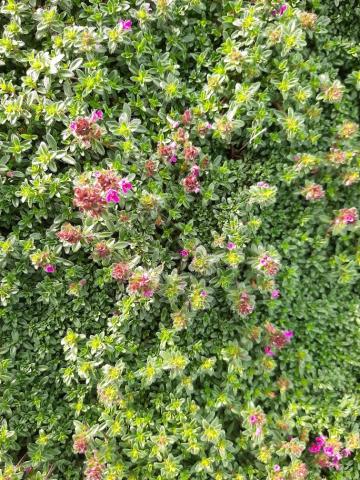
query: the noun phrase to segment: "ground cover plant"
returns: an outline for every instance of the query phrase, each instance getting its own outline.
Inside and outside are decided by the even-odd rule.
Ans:
[[[0,380],[0,479],[31,479],[146,480],[179,479],[253,480],[360,479],[359,386],[359,182],[359,27],[349,28],[349,17],[360,13],[346,2],[161,0],[151,1],[96,0],[0,1],[0,209],[1,313]]]

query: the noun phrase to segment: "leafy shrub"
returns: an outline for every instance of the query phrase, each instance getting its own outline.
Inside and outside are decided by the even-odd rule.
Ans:
[[[119,0],[82,2],[66,0],[48,2],[3,0],[1,7],[0,63],[4,66],[0,81],[1,209],[1,327],[3,339],[1,368],[3,424],[0,437],[2,479],[30,478],[147,479],[180,478],[250,479],[355,478],[359,475],[358,388],[356,380],[359,312],[357,298],[360,255],[356,241],[358,230],[359,133],[358,128],[360,77],[349,52],[340,67],[335,42],[327,55],[331,29],[327,17],[276,2],[158,0],[152,3]]]

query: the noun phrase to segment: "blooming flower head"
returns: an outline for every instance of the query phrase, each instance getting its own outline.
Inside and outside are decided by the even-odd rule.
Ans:
[[[150,298],[154,295],[154,291],[151,289],[147,289],[143,291],[143,293],[144,297],[149,298]]]
[[[56,269],[55,265],[49,264],[48,264],[44,266],[43,269],[46,273],[53,273],[57,270]]]
[[[131,272],[130,273],[130,268],[128,264],[123,262],[118,262],[120,263],[115,264],[112,269],[112,277],[116,280],[122,282],[126,281],[129,277]]]
[[[183,250],[180,250],[179,254],[181,255],[179,256],[186,257],[189,255],[189,250],[185,249],[181,249]]]
[[[198,177],[193,174],[189,174],[188,176],[183,179],[182,183],[186,192],[191,193],[199,193],[200,191],[200,184],[197,178]]]
[[[284,337],[289,341],[291,340],[294,335],[294,332],[290,330],[286,330],[288,331],[283,332]]]
[[[324,446],[323,448],[323,452],[324,452],[326,456],[331,457],[334,455],[334,448],[331,446]]]
[[[322,435],[319,436],[315,438],[315,443],[321,446],[321,448],[324,444],[325,446],[326,438],[326,437]]]
[[[113,189],[109,189],[106,193],[105,199],[107,203],[119,203],[120,201],[120,199],[118,191]]]
[[[125,179],[122,179],[120,183],[120,187],[121,187],[123,193],[125,194],[129,191],[132,190],[133,186],[132,183]]]
[[[132,28],[132,21],[129,19],[124,19],[126,20],[120,19],[118,22],[122,30],[127,31],[131,30]]]
[[[232,250],[236,248],[236,244],[232,242],[228,242],[227,244],[227,248],[228,250]]]
[[[257,416],[255,415],[251,415],[249,418],[250,423],[253,425],[257,423]]]
[[[275,299],[279,298],[280,294],[280,290],[276,289],[272,291],[271,294],[271,298]]]
[[[92,122],[96,122],[103,119],[103,112],[100,110],[96,110],[91,114],[90,119]]]
[[[200,167],[197,165],[193,165],[191,168],[191,174],[192,174],[196,177],[198,177],[200,173]]]
[[[273,469],[275,472],[279,472],[281,469],[280,465],[276,464]]]
[[[205,290],[201,290],[200,295],[203,297],[207,297],[208,294],[207,293]]]
[[[320,452],[322,448],[321,445],[319,445],[315,443],[313,443],[308,449],[309,452],[313,454],[319,453]]]
[[[274,356],[275,354],[271,348],[270,346],[265,346],[264,351],[265,355],[269,356],[270,357]]]
[[[169,159],[169,163],[174,164],[177,162],[177,157],[176,155],[172,155]]]
[[[314,183],[305,187],[302,191],[302,194],[305,196],[306,200],[315,201],[315,200],[319,200],[325,196],[325,193],[322,186]]]

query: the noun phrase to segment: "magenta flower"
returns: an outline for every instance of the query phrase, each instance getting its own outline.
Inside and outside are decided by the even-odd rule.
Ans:
[[[51,264],[48,264],[44,266],[43,269],[46,273],[54,273],[56,271],[56,267],[55,266]]]
[[[126,20],[124,20],[120,19],[119,22],[118,22],[122,30],[127,31],[132,29],[132,21],[128,19]]]
[[[107,203],[113,202],[114,203],[119,203],[120,199],[118,191],[113,189],[109,189],[106,194],[105,199]]]
[[[281,6],[278,11],[278,13],[281,17],[284,14],[288,7],[286,4],[285,4],[281,5]]]
[[[276,464],[273,469],[275,472],[279,472],[281,469],[280,465]]]
[[[201,290],[200,294],[202,298],[203,297],[207,297],[208,294],[207,293],[205,290]]]
[[[183,249],[179,251],[180,256],[185,257],[187,257],[189,254],[189,250],[185,249]]]
[[[291,340],[294,335],[294,332],[290,330],[286,330],[288,331],[283,332],[283,334],[286,340],[289,341]]]
[[[352,453],[351,450],[344,448],[346,449],[343,449],[341,453],[343,457],[346,457],[344,458],[351,456]]]
[[[96,111],[92,112],[90,119],[92,122],[96,122],[103,119],[103,112],[100,110],[94,110]]]
[[[172,155],[169,159],[169,163],[174,164],[177,162],[177,157],[176,155]]]
[[[320,445],[313,443],[308,449],[309,452],[313,454],[319,453],[321,450],[321,445]]]
[[[236,248],[236,244],[232,242],[228,242],[227,244],[227,248],[228,250],[232,250]]]
[[[321,446],[325,445],[326,437],[322,435],[321,435],[315,438],[316,445],[317,444]]]
[[[249,420],[252,425],[256,424],[257,420],[258,420],[256,415],[251,415],[249,418]]]
[[[123,193],[126,194],[130,189],[131,191],[133,187],[131,182],[127,181],[126,179],[122,179],[120,183],[120,187],[121,187]]]
[[[280,290],[276,289],[272,291],[271,294],[271,298],[275,299],[279,298],[280,294]]]
[[[70,129],[73,131],[77,130],[76,129],[76,123],[77,122],[73,121],[70,123]]]
[[[275,354],[272,350],[270,346],[266,346],[264,349],[265,356],[266,355],[270,357],[274,356]]]

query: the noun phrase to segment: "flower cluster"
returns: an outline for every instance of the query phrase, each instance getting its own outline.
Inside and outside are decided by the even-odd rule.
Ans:
[[[265,354],[270,357],[276,355],[276,350],[279,351],[281,350],[290,342],[294,335],[294,332],[290,330],[282,331],[279,330],[271,324],[269,323],[265,326],[268,336],[268,345],[264,349]]]
[[[71,132],[84,148],[90,148],[93,142],[99,140],[102,135],[102,130],[99,126],[97,122],[103,119],[103,112],[100,110],[96,110],[88,117],[79,117],[75,120],[71,122],[69,127]]]
[[[336,440],[330,439],[323,435],[318,435],[308,449],[309,452],[314,455],[314,459],[315,463],[319,465],[323,469],[331,469],[340,470],[341,466],[340,462],[344,458],[349,457],[353,452],[347,448],[343,448],[342,443]]]

